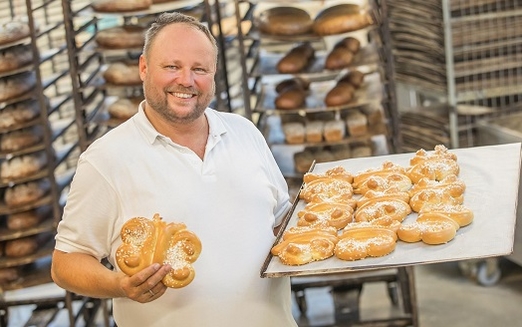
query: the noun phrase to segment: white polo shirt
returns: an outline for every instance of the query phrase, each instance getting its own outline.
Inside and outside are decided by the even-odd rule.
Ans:
[[[184,222],[202,241],[202,252],[195,264],[196,276],[192,283],[182,289],[170,289],[159,299],[147,304],[141,304],[125,298],[114,299],[113,315],[119,327],[156,327],[170,326],[197,327],[276,327],[297,326],[291,314],[290,284],[288,278],[260,278],[260,269],[274,241],[273,227],[278,225],[290,207],[287,185],[262,135],[253,123],[241,116],[207,109],[205,113],[211,127],[203,161],[189,149],[178,145],[156,131],[145,116],[141,105],[137,114],[96,141],[81,155],[56,239],[56,248],[62,251],[88,253],[99,259],[107,257],[114,266],[114,253],[121,243],[119,232],[125,220],[138,216],[151,217],[158,212],[165,221]]]

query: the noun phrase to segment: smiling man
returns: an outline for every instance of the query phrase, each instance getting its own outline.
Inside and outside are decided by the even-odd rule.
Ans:
[[[98,298],[113,298],[114,319],[119,327],[161,327],[166,326],[211,327],[297,327],[291,313],[290,283],[288,278],[260,278],[259,271],[275,239],[274,232],[291,206],[286,183],[263,136],[252,122],[236,114],[218,112],[208,107],[215,91],[214,77],[216,72],[218,52],[216,42],[206,27],[190,17],[177,13],[161,14],[148,31],[139,65],[145,98],[134,116],[96,141],[81,155],[57,234],[51,275],[58,285],[75,293]],[[115,254],[122,241],[120,234],[123,224],[134,217],[151,217],[158,212],[166,223],[175,222],[182,223],[199,237],[202,247],[201,254],[193,265],[196,273],[193,281],[183,288],[167,288],[161,280],[177,265],[158,261],[128,277],[116,265]],[[115,267],[110,270],[101,262],[107,260]]]

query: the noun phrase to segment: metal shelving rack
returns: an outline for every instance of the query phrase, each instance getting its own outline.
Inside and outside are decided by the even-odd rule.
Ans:
[[[28,36],[9,44],[2,45],[2,52],[17,46],[30,46],[32,57],[32,63],[13,72],[4,72],[1,78],[9,78],[11,74],[34,74],[35,86],[23,95],[8,99],[0,105],[2,110],[25,101],[36,101],[39,113],[37,117],[29,121],[4,128],[0,131],[3,138],[14,132],[37,129],[42,131],[41,143],[14,151],[2,151],[1,162],[6,163],[20,156],[32,155],[41,152],[45,153],[45,166],[36,173],[19,178],[1,179],[2,192],[6,193],[8,189],[35,183],[44,183],[49,186],[45,195],[21,206],[14,207],[4,204],[0,205],[0,214],[5,221],[12,214],[36,210],[44,212],[46,218],[36,226],[20,230],[10,230],[3,227],[0,233],[0,241],[7,242],[28,237],[41,237],[43,242],[35,253],[17,258],[3,257],[0,261],[0,269],[19,269],[19,279],[2,283],[2,292],[0,302],[0,326],[8,326],[9,307],[31,304],[36,305],[35,314],[27,323],[49,324],[57,312],[63,308],[70,310],[73,298],[66,295],[52,296],[42,295],[30,300],[21,300],[5,296],[11,291],[18,290],[51,283],[50,270],[50,261],[54,243],[56,227],[61,217],[65,194],[71,181],[79,151],[77,133],[74,117],[71,113],[73,107],[68,73],[67,50],[63,38],[63,23],[61,11],[61,0],[32,1],[26,0],[24,4],[9,1],[8,17],[3,17],[2,20],[26,19],[29,30]]]
[[[389,43],[395,66],[394,77],[410,94],[409,106],[420,111],[419,121],[431,110],[438,117],[444,116],[441,125],[445,125],[449,139],[447,145],[456,148],[476,145],[475,122],[483,118],[497,117],[522,110],[520,86],[522,79],[522,35],[520,28],[522,24],[522,5],[519,1],[505,0],[483,0],[479,1],[459,0],[406,1],[400,0],[384,0],[390,33]]]

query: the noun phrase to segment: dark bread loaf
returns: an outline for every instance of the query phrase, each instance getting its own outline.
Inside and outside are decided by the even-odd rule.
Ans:
[[[146,28],[140,26],[130,25],[125,25],[127,26],[116,27],[104,29],[98,32],[95,37],[95,40],[98,45],[103,48],[116,49],[135,48],[139,48],[143,47],[144,43],[145,34]]]
[[[372,20],[370,16],[362,12],[360,6],[353,4],[339,4],[325,9],[318,13],[314,20],[313,30],[316,34],[321,36],[345,33],[358,30],[368,26],[372,24]]]
[[[302,72],[312,61],[315,57],[315,50],[309,42],[305,42],[298,45],[293,48],[278,62],[276,67],[278,72],[284,74],[292,74]]]
[[[345,68],[349,66],[352,62],[354,57],[354,53],[347,49],[343,47],[335,47],[327,56],[325,62],[325,68],[331,70],[337,70]]]
[[[272,35],[293,36],[311,33],[312,29],[313,21],[308,12],[302,9],[294,7],[282,6],[284,7],[274,7],[261,12],[256,22],[259,29],[262,33]]]
[[[91,5],[94,11],[101,12],[128,12],[148,9],[152,5],[153,1],[151,0],[95,0]]]
[[[281,81],[276,85],[275,89],[278,94],[275,100],[275,107],[278,109],[295,109],[304,107],[306,101],[307,91],[309,90],[310,82],[306,79],[300,77],[296,77]]]
[[[347,83],[338,83],[331,89],[329,91],[326,95],[324,101],[327,106],[338,106],[343,105],[349,102],[353,99],[355,88],[351,84]]]

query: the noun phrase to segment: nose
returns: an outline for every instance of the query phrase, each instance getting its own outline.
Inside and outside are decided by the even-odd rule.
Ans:
[[[194,74],[192,70],[190,69],[181,69],[179,72],[177,79],[177,82],[181,85],[188,87],[193,86],[194,82]]]

